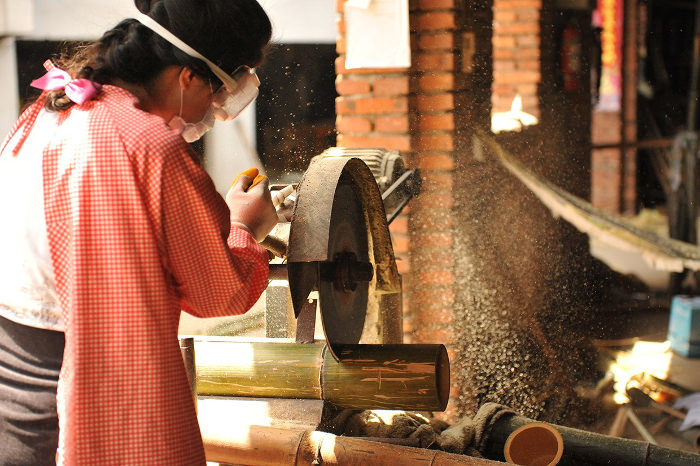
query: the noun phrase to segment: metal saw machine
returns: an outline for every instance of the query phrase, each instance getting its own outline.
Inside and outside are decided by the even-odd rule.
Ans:
[[[216,337],[194,337],[182,348],[189,367],[203,432],[230,429],[232,424],[261,425],[311,429],[332,429],[332,419],[341,410],[401,410],[426,412],[443,411],[447,403],[450,385],[449,358],[442,344],[403,344],[401,278],[398,272],[388,226],[420,189],[419,172],[406,169],[399,152],[380,149],[351,149],[334,147],[313,158],[294,191],[295,203],[291,221],[278,223],[263,244],[270,253],[270,283],[265,294],[266,338]]]

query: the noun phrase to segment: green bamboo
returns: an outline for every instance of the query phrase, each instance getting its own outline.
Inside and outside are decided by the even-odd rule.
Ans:
[[[198,395],[208,396],[255,397],[310,399],[321,399],[343,408],[358,409],[395,409],[437,411],[444,411],[449,395],[449,360],[444,345],[346,345],[339,348],[343,355],[342,362],[337,362],[324,343],[302,344],[287,342],[250,342],[230,340],[195,341],[197,388]]]
[[[288,343],[252,342],[222,339],[204,341],[195,339],[195,352],[198,395],[314,399],[321,399],[321,390],[318,370],[322,360],[323,346],[319,345]]]
[[[564,451],[559,466],[574,465],[584,465],[588,466],[603,465],[628,466],[688,466],[700,464],[700,455],[694,453],[667,448],[641,441],[610,436],[557,425],[553,425],[560,433],[564,442]],[[503,448],[509,435],[518,428],[534,421],[524,417],[513,415],[500,417],[489,429],[486,445],[485,456],[495,460],[503,461]]]
[[[445,409],[449,395],[449,362],[444,345],[419,344],[414,345],[400,344],[391,345],[344,345],[338,350],[341,363],[335,361],[329,350],[325,352],[322,375],[323,399],[344,408],[361,409],[395,409],[441,411]]]

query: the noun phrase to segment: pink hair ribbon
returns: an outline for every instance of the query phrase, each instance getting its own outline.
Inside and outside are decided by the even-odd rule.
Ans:
[[[48,91],[64,89],[67,97],[72,101],[78,104],[81,104],[93,98],[98,92],[102,85],[86,79],[73,79],[67,72],[56,67],[51,64],[45,66],[48,70],[45,75],[31,82],[30,86]]]

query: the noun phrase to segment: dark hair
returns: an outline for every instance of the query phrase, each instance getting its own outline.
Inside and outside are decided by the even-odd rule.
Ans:
[[[271,26],[268,16],[256,0],[135,0],[135,5],[142,13],[147,14],[175,35],[228,73],[243,65],[254,67],[262,62],[265,49],[271,38]],[[198,75],[219,82],[203,61],[188,55],[136,20],[130,18],[122,21],[96,41],[79,47],[71,57],[57,59],[57,65],[75,77],[86,78],[102,84],[109,84],[118,79],[131,83],[143,85],[147,88],[166,67],[174,65],[190,67]],[[64,110],[72,105],[63,90],[50,92],[46,101],[46,108],[52,110]]]

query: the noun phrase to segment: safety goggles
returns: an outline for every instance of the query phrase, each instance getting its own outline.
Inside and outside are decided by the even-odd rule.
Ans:
[[[223,83],[222,87],[214,93],[213,103],[215,118],[222,121],[231,120],[240,114],[258,95],[260,82],[254,69],[244,65],[237,69],[230,75],[169,31],[149,16],[141,14],[135,18],[141,23],[185,53],[204,62],[215,76]]]

